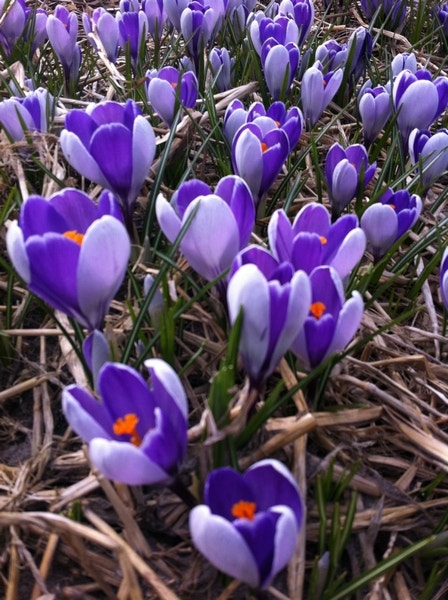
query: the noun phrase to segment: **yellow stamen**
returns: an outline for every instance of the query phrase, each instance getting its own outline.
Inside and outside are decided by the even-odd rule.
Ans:
[[[326,309],[326,307],[324,303],[319,301],[312,303],[310,307],[310,311],[313,316],[318,319],[320,319],[324,313]]]
[[[126,413],[123,418],[119,417],[113,425],[113,430],[116,435],[131,435],[130,442],[136,446],[140,446],[142,442],[142,439],[136,429],[139,419],[134,413]]]
[[[324,236],[320,236],[320,240],[322,245],[325,245],[327,242],[327,238]]]
[[[262,142],[261,141],[261,145],[262,153],[266,152],[268,149],[268,145],[266,143]]]
[[[256,508],[256,503],[242,500],[233,505],[231,511],[232,515],[236,518],[240,518],[249,520],[253,520],[255,516]]]
[[[64,237],[65,237],[76,243],[79,245],[83,244],[82,243],[85,235],[80,233],[75,230],[71,230],[63,233]]]

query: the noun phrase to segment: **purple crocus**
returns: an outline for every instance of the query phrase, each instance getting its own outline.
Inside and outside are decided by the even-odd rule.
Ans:
[[[45,10],[41,8],[35,9],[27,9],[27,18],[23,35],[25,40],[30,43],[30,57],[32,58],[37,49],[48,39],[46,27],[48,16]]]
[[[55,102],[53,97],[46,89],[38,88],[37,90],[30,92],[23,98],[13,97],[0,103],[0,124],[14,141],[20,141],[24,139],[26,131],[32,131],[47,132],[48,122],[53,114],[55,107]]]
[[[83,12],[82,19],[85,32],[90,42],[96,51],[103,51],[110,62],[115,63],[117,59],[119,47],[119,30],[117,21],[113,15],[102,7],[97,7],[91,14]]]
[[[364,233],[358,225],[358,218],[354,215],[342,215],[332,225],[329,212],[321,203],[311,203],[306,205],[300,210],[291,224],[283,209],[276,210],[268,223],[268,238],[272,254],[280,262],[290,262],[296,270],[303,270],[309,274],[317,267],[323,265],[332,266],[342,279],[346,278],[361,259],[366,247],[366,238]]]
[[[335,39],[329,39],[317,47],[316,52],[315,59],[322,64],[324,72],[334,71],[345,66],[347,60],[348,52],[347,43],[339,44]]]
[[[156,202],[156,213],[160,227],[170,241],[174,242],[188,219],[192,219],[180,242],[180,248],[193,269],[210,282],[231,266],[233,260],[239,251],[247,245],[255,223],[255,207],[249,187],[240,177],[230,175],[220,180],[213,194],[209,186],[199,180],[191,180],[181,184],[172,199],[171,204],[160,194]]]
[[[353,291],[350,299],[346,301],[342,282],[338,274],[331,266],[320,266],[313,270],[309,278],[311,287],[311,300],[308,306],[308,315],[303,326],[291,346],[292,351],[296,354],[306,368],[312,370],[332,355],[344,349],[354,336],[360,324],[363,315],[364,303],[359,292]]]
[[[78,109],[73,110],[68,113],[65,120],[65,126],[60,136],[61,147],[65,157],[72,167],[85,177],[113,192],[119,200],[125,217],[126,225],[130,227],[133,209],[140,190],[147,175],[155,154],[155,137],[152,127],[142,115],[140,109],[134,101],[128,99],[125,105],[115,102],[102,102],[89,105],[85,111]]]
[[[130,253],[130,241],[122,221],[118,203],[110,192],[104,191],[97,205],[83,192],[67,187],[47,200],[39,196],[32,196],[22,205],[19,221],[13,221],[7,232],[7,249],[13,265],[30,290],[53,307],[67,314],[89,330],[100,329],[111,302],[120,287],[125,274]]]
[[[394,80],[392,94],[394,108],[397,113],[397,121],[399,130],[403,139],[407,143],[410,132],[415,128],[420,129],[427,129],[440,115],[446,108],[448,101],[448,78],[443,76],[436,77],[433,81],[430,72],[425,69],[420,69],[413,73],[408,70],[401,71]]]
[[[415,194],[410,195],[406,189],[395,192],[389,187],[378,201],[367,208],[361,217],[360,224],[367,237],[367,248],[372,254],[375,262],[382,258],[393,244],[403,236],[407,231],[413,227],[420,215],[422,208],[421,198]]]
[[[210,51],[209,56],[210,68],[217,91],[221,93],[230,89],[233,81],[233,68],[235,61],[230,55],[228,50],[225,48],[214,48]]]
[[[225,12],[224,3],[219,0],[210,3],[206,0],[192,0],[182,12],[180,19],[180,30],[185,41],[190,55],[195,65],[196,72],[199,72],[199,67],[200,57],[206,46],[213,38],[224,18]]]
[[[418,164],[421,175],[422,182],[425,188],[442,176],[448,168],[448,129],[440,129],[433,135],[427,130],[421,130],[415,129],[411,131],[409,138],[409,152],[411,161],[414,165]]]
[[[104,477],[129,485],[164,484],[172,483],[185,456],[187,444],[187,405],[185,392],[178,376],[170,366],[160,359],[151,359],[144,362],[150,373],[149,386],[141,374],[130,367],[119,363],[107,363],[100,369],[97,385],[100,401],[86,390],[77,385],[71,385],[64,389],[62,401],[63,412],[69,424],[89,447],[89,456],[92,463]]]
[[[338,91],[342,81],[343,75],[343,70],[339,69],[335,71],[331,71],[324,75],[322,64],[317,60],[314,65],[305,70],[302,80],[301,91],[301,96],[303,112],[308,129],[311,129],[317,122],[326,108]]]
[[[299,31],[298,45],[301,47],[309,36],[314,20],[314,5],[312,0],[281,0],[279,7],[279,14],[288,16],[293,18],[298,27]]]
[[[440,270],[440,287],[442,299],[446,310],[448,310],[448,247],[444,251],[442,258]]]
[[[206,480],[204,492],[204,504],[193,508],[190,514],[190,530],[194,545],[216,568],[254,588],[267,588],[274,576],[286,566],[295,551],[298,533],[302,525],[304,509],[296,482],[283,464],[273,459],[267,459],[254,464],[243,475],[228,467],[213,470]]]
[[[227,301],[230,321],[233,325],[242,310],[243,320],[239,348],[243,363],[253,388],[259,390],[265,380],[274,370],[300,331],[307,315],[311,297],[308,276],[302,271],[295,271],[290,263],[279,263],[270,253],[258,246],[250,246],[236,258],[227,291]]]
[[[391,100],[389,91],[384,86],[377,86],[377,87],[364,89],[360,97],[358,106],[363,128],[365,146],[370,146],[382,130],[392,114]]]
[[[159,71],[155,70],[146,72],[146,89],[147,97],[156,112],[168,127],[172,126],[178,110],[183,107],[188,108],[194,108],[198,95],[198,83],[195,74],[191,71],[181,72],[174,67],[168,66],[163,68]]]
[[[67,84],[73,86],[78,78],[81,61],[81,49],[77,43],[78,31],[78,18],[75,12],[70,12],[64,5],[57,5],[53,14],[47,17],[46,27],[48,38],[53,49],[64,70],[64,76]]]
[[[414,73],[417,71],[417,62],[416,55],[412,52],[408,53],[400,53],[395,56],[391,63],[391,69],[392,77],[397,76],[400,72],[404,70],[408,70]]]
[[[125,50],[129,47],[129,53],[133,70],[137,72],[140,61],[140,53],[147,35],[148,27],[146,14],[141,10],[131,10],[122,12],[117,11],[116,18],[118,24],[119,38],[119,45]]]
[[[364,27],[358,27],[350,36],[347,45],[348,54],[346,59],[349,61],[346,65],[346,69],[348,72],[348,78],[351,88],[359,80],[364,73],[367,65],[371,58],[373,45],[373,39],[369,30]]]
[[[369,22],[376,16],[378,20],[375,20],[375,27],[382,23],[388,29],[393,31],[400,30],[404,24],[406,17],[406,1],[402,0],[361,0],[361,4],[362,10],[366,18]]]
[[[1,21],[0,32],[0,45],[8,58],[10,56],[16,43],[20,38],[25,26],[27,18],[27,8],[24,0],[16,0],[15,2],[11,2],[11,0],[0,0],[0,17]]]
[[[274,39],[270,38],[263,43],[261,54],[261,59],[262,67],[267,87],[273,100],[279,100],[289,91],[298,68],[300,59],[300,53],[298,45],[291,42],[285,45],[279,44]]]
[[[290,43],[297,45],[299,38],[299,32],[296,22],[291,18],[280,14],[272,19],[267,17],[262,13],[260,19],[255,18],[250,22],[249,31],[250,38],[256,52],[261,58],[262,52],[262,48],[265,42],[270,39],[281,45],[286,46]]]
[[[325,176],[328,188],[329,195],[334,213],[339,215],[350,202],[354,198],[366,187],[375,174],[376,166],[376,162],[369,164],[367,151],[364,146],[360,144],[356,144],[349,146],[345,149],[338,143],[334,143],[327,153],[325,165]]]
[[[160,40],[162,35],[164,26],[167,21],[167,14],[163,0],[142,0],[142,10],[145,14],[147,19],[148,32],[154,40]]]
[[[244,125],[239,128],[232,143],[232,163],[234,172],[244,179],[248,184],[257,205],[259,204],[277,177],[290,152],[288,136],[285,131],[279,128],[271,130],[264,134],[263,130],[257,123],[253,122]]]

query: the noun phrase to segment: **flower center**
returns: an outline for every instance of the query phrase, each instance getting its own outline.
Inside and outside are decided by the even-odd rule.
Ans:
[[[136,429],[139,419],[134,413],[128,413],[123,416],[118,418],[113,425],[113,430],[116,435],[131,435],[130,442],[136,446],[140,446],[142,442],[142,439]]]
[[[261,147],[262,153],[266,152],[268,150],[268,146],[265,142],[261,142]]]
[[[324,313],[326,309],[326,305],[322,302],[318,301],[311,304],[310,309],[311,314],[317,319],[320,319]]]
[[[177,84],[176,82],[172,82],[171,85],[172,88],[175,89],[177,88]]]
[[[80,233],[75,230],[70,230],[63,233],[63,236],[80,245],[82,244],[85,235]]]
[[[236,518],[240,518],[249,520],[253,520],[255,516],[256,508],[256,503],[241,500],[232,506],[231,511],[232,515]]]
[[[322,245],[325,245],[327,242],[327,238],[324,236],[320,236],[320,241]]]

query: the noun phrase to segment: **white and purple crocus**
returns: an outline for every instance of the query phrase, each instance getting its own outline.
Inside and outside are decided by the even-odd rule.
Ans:
[[[22,205],[19,220],[13,221],[8,230],[6,239],[9,256],[15,268],[30,290],[54,308],[67,314],[89,330],[101,329],[110,304],[122,283],[130,255],[130,241],[123,223],[120,209],[116,200],[110,192],[104,190],[97,205],[83,192],[69,187],[47,199],[40,196],[32,196]]]
[[[267,588],[276,574],[287,565],[295,550],[299,531],[303,524],[303,505],[296,482],[285,466],[277,460],[269,459],[257,462],[242,475],[227,467],[212,471],[207,478],[204,491],[204,504],[194,507],[190,514],[190,530],[194,545],[216,568],[254,588],[263,589]]]
[[[75,170],[88,179],[113,192],[119,200],[128,229],[130,230],[134,206],[144,181],[147,176],[155,154],[155,134],[149,122],[145,119],[136,103],[130,99],[125,104],[109,101],[89,105],[86,110],[74,109],[67,114],[64,128],[60,136],[61,148],[66,159]]]
[[[100,400],[78,385],[69,385],[63,392],[62,408],[69,424],[88,446],[90,460],[102,475],[115,481],[129,485],[168,484],[172,483],[185,456],[187,444],[187,402],[185,392],[178,376],[170,366],[160,359],[151,359],[144,362],[150,373],[149,386],[141,374],[129,366],[117,363],[105,363],[98,375],[97,388]]]
[[[158,70],[154,70],[146,72],[146,85],[145,83],[147,97],[155,111],[167,126],[171,127],[175,119],[177,112],[183,108],[193,109],[195,105],[198,95],[198,81],[193,71],[181,72],[174,67],[168,66]]]

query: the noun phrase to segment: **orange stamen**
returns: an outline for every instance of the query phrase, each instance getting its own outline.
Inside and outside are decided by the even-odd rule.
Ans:
[[[327,242],[327,238],[324,236],[320,236],[320,240],[322,245],[325,245]]]
[[[113,430],[116,435],[131,435],[130,442],[136,446],[140,446],[142,442],[142,439],[138,432],[137,433],[136,427],[139,422],[139,418],[133,413],[126,413],[123,418],[121,417],[117,418],[117,419],[113,425]]]
[[[281,123],[280,122],[276,120],[275,123],[277,126],[278,127],[282,126],[281,125]]]
[[[177,88],[177,83],[173,83],[175,82],[171,83],[171,85],[174,89]]]
[[[390,203],[389,205],[394,211],[396,208],[396,206],[394,204]]]
[[[82,243],[85,235],[80,233],[75,230],[71,230],[63,233],[64,237],[65,237],[76,243],[79,245],[83,244]]]
[[[232,515],[236,518],[240,518],[249,520],[253,520],[255,515],[256,509],[256,503],[242,500],[233,505],[231,511]]]
[[[320,319],[324,313],[326,309],[326,307],[324,303],[319,301],[312,303],[310,307],[310,311],[313,316],[318,319]]]
[[[261,141],[261,145],[262,153],[266,152],[268,149],[268,145],[266,143],[262,142]]]

